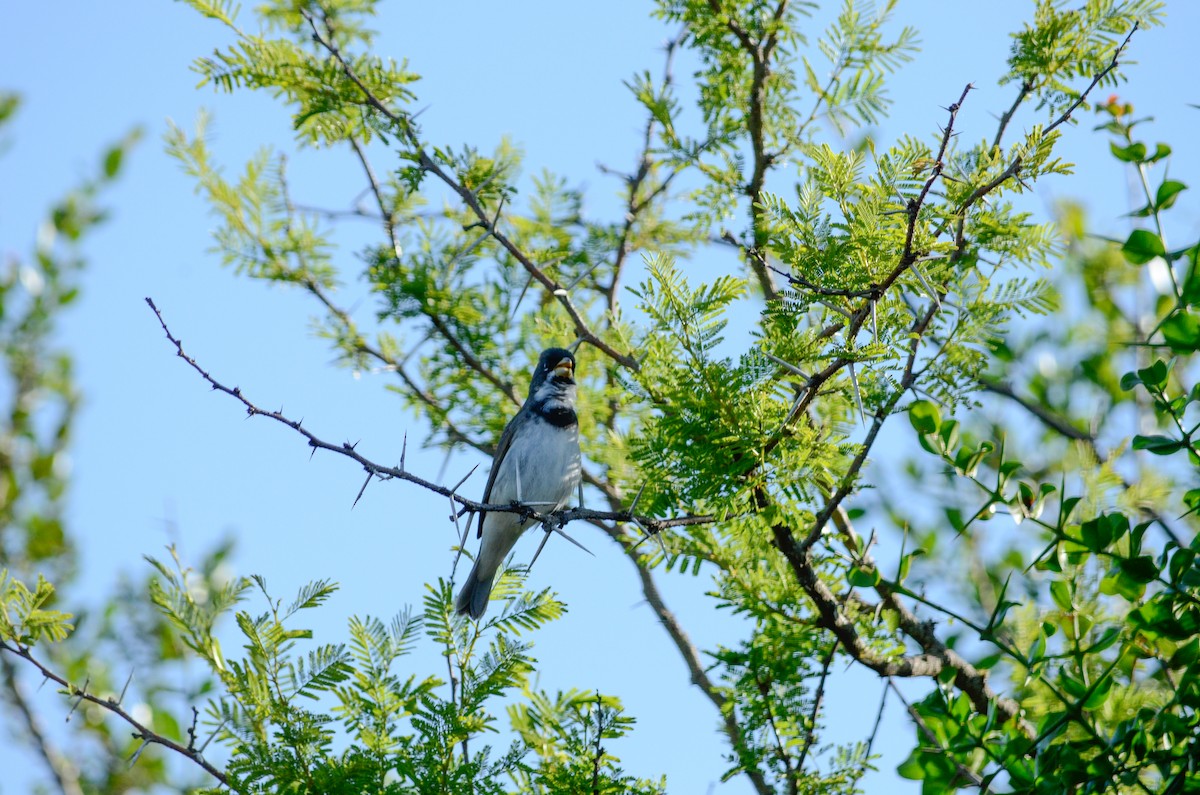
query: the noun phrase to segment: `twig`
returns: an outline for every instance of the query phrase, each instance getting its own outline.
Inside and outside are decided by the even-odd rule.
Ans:
[[[835,637],[822,663],[818,686],[814,695],[812,707],[809,717],[806,736],[796,764],[796,770],[802,773],[808,755],[815,741],[817,734],[817,723],[820,711],[823,705],[825,687],[828,675],[840,641]]]
[[[1104,461],[1107,457],[1099,448],[1095,436],[1078,428],[1065,419],[1055,414],[1043,406],[1018,394],[1010,384],[981,376],[977,381],[984,390],[1009,399],[1030,413],[1048,428],[1068,439],[1082,443],[1097,461]],[[1138,508],[1150,518],[1179,546],[1186,546],[1182,538],[1157,510],[1147,505]],[[1133,485],[1124,476],[1117,473],[1123,488],[1128,489]]]

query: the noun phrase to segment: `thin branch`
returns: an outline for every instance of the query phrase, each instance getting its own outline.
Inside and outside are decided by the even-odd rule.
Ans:
[[[1013,103],[1007,111],[1003,113],[999,120],[997,131],[992,143],[993,148],[1000,146],[1004,134],[1009,123],[1019,107],[1034,89],[1034,85],[1028,80],[1022,82],[1022,85]]]
[[[699,651],[694,645],[674,614],[666,605],[650,570],[641,563],[641,557],[625,535],[618,530],[609,528],[598,521],[592,521],[620,543],[625,554],[635,567],[643,594],[647,603],[672,641],[688,669],[690,680],[713,705],[721,717],[723,731],[735,752],[745,745],[736,711],[736,705],[728,705],[728,698],[718,690],[708,676]],[[759,795],[772,795],[775,791],[767,782],[762,773],[756,770],[744,769],[745,774]]]
[[[555,298],[571,317],[576,335],[621,365],[636,372],[640,367],[634,355],[620,353],[593,332],[562,286],[538,267],[514,242],[496,228],[496,218],[489,214],[476,193],[459,182],[431,157],[420,140],[410,117],[393,111],[363,82],[329,35],[328,20],[322,18],[323,30],[309,10],[301,8],[300,13],[310,25],[315,42],[329,53],[342,72],[362,94],[367,105],[382,114],[408,142],[413,149],[420,168],[433,175],[451,189],[478,220],[478,224],[488,233],[541,284],[548,294]]]
[[[352,135],[349,142],[361,164],[380,213],[385,231],[388,236],[393,255],[398,258],[402,255],[402,251],[397,234],[394,211],[388,207],[380,184],[362,146]]]
[[[802,773],[808,755],[815,741],[817,734],[817,723],[820,711],[823,705],[826,681],[840,641],[835,637],[822,663],[818,686],[814,695],[812,708],[809,717],[806,736],[796,764],[796,770]]]
[[[115,699],[99,697],[87,691],[86,687],[80,688],[73,685],[66,679],[50,669],[33,656],[29,648],[0,641],[0,652],[7,652],[23,659],[33,665],[45,678],[54,682],[61,686],[65,694],[73,698],[95,704],[119,717],[134,729],[133,736],[147,744],[157,744],[169,749],[189,759],[207,772],[223,785],[228,786],[228,780],[225,774],[203,758],[200,752],[191,747],[187,747],[153,731],[129,714]]]
[[[15,667],[7,657],[0,656],[0,669],[9,698],[21,716],[31,743],[35,748],[53,777],[62,795],[83,795],[79,771],[70,759],[62,754],[46,734],[21,689],[16,677]]]
[[[1040,404],[1019,395],[1011,385],[1006,382],[980,377],[977,381],[984,390],[1009,399],[1031,414],[1051,430],[1069,439],[1082,443],[1097,461],[1104,461],[1108,458],[1100,449],[1095,436],[1078,428]],[[1147,505],[1138,508],[1162,528],[1173,541],[1180,546],[1186,546],[1182,538],[1160,513],[1151,506]],[[1117,473],[1123,488],[1128,490],[1133,484],[1123,476]]]
[[[367,472],[383,479],[395,479],[409,482],[450,499],[470,512],[512,512],[543,523],[560,526],[576,520],[594,520],[641,524],[656,533],[674,527],[713,523],[719,519],[714,515],[685,515],[664,519],[634,514],[628,510],[598,511],[578,507],[549,513],[537,510],[533,505],[520,503],[498,504],[480,503],[461,496],[451,489],[416,475],[401,466],[386,466],[370,460],[357,451],[356,444],[345,442],[339,444],[326,441],[304,427],[301,421],[293,420],[280,411],[264,410],[249,400],[238,387],[230,387],[218,381],[193,358],[184,351],[181,341],[173,335],[153,300],[147,297],[146,302],[153,311],[169,342],[175,347],[177,356],[181,358],[207,382],[213,390],[229,395],[242,404],[248,415],[266,417],[287,426],[305,438],[310,448],[330,451],[354,460]]]
[[[982,785],[982,779],[974,772],[964,766],[949,750],[944,747],[937,736],[929,727],[921,716],[903,695],[893,681],[889,677],[888,686],[904,706],[910,717],[926,740],[949,759],[954,765],[958,773],[968,782],[977,787]]]

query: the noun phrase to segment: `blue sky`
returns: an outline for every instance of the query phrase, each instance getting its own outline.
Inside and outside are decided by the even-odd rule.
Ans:
[[[262,574],[280,595],[320,577],[339,581],[343,590],[316,617],[317,636],[340,640],[350,614],[390,614],[423,598],[424,583],[449,573],[453,534],[444,499],[404,484],[374,485],[352,511],[362,471],[332,454],[310,458],[301,437],[264,420],[246,421],[234,401],[213,393],[173,355],[142,298],[152,295],[189,351],[216,375],[267,407],[281,406],[325,438],[354,440],[374,460],[397,460],[403,435],[417,442],[426,432],[384,388],[387,376],[334,368],[328,345],[310,335],[311,305],[298,294],[238,279],[210,253],[212,221],[189,181],[162,151],[167,118],[189,129],[202,105],[213,111],[216,154],[234,171],[263,144],[293,150],[286,111],[265,94],[218,95],[197,89],[190,62],[226,40],[221,29],[180,4],[154,0],[97,3],[44,0],[6,10],[6,45],[0,49],[0,85],[26,97],[0,168],[0,257],[31,250],[37,222],[50,202],[94,169],[102,148],[139,124],[147,133],[107,201],[114,217],[90,240],[83,300],[64,321],[61,341],[75,353],[86,405],[77,431],[69,518],[82,550],[82,574],[72,594],[83,599],[106,592],[118,571],[143,573],[142,557],[175,542],[193,560],[226,533],[237,536],[236,574]],[[384,3],[377,51],[407,60],[423,78],[416,88],[427,140],[489,149],[505,135],[524,148],[528,174],[548,168],[587,190],[589,214],[613,217],[618,184],[598,172],[597,163],[626,169],[635,157],[642,117],[622,82],[638,70],[660,68],[659,45],[672,32],[651,18],[645,2],[558,3],[541,1],[511,4]],[[593,687],[620,697],[639,722],[632,741],[614,747],[632,773],[667,776],[671,793],[745,793],[751,790],[740,778],[721,785],[724,749],[711,705],[687,682],[687,671],[644,605],[630,565],[604,539],[580,533],[597,557],[551,542],[533,570],[531,585],[558,589],[571,613],[534,637],[543,688]],[[922,52],[891,83],[896,106],[877,139],[933,132],[966,81],[977,85],[958,121],[968,139],[987,135],[1012,88],[997,88],[1012,32],[1032,3],[901,1],[902,20],[921,30]],[[1195,141],[1194,31],[1200,30],[1200,5],[1171,2],[1167,27],[1138,33],[1133,42],[1130,82],[1116,91],[1159,120],[1148,136],[1175,144],[1172,175],[1191,184],[1200,167]],[[1083,199],[1099,229],[1127,229],[1125,177],[1086,113],[1066,134],[1065,157],[1083,164],[1075,177],[1038,184],[1043,207],[1064,195]],[[361,187],[354,164],[341,153],[289,153],[294,194],[303,203],[346,208]],[[857,740],[873,720],[880,686],[862,673],[839,671],[829,699],[830,740]],[[700,596],[707,580],[664,575],[665,598],[702,649],[724,640],[731,623]],[[879,746],[881,772],[866,780],[868,791],[917,791],[892,774],[913,734],[893,701]],[[445,462],[440,454],[413,449],[407,461],[415,472],[435,479]],[[373,311],[361,285],[350,279],[343,299],[365,318]],[[479,460],[463,454],[449,461],[444,480],[455,481]],[[417,673],[442,670],[429,647],[409,660]],[[1196,202],[1184,200],[1179,215],[1195,234]],[[51,693],[38,698],[51,718],[66,709]],[[28,784],[5,776],[0,792],[22,793]],[[0,768],[9,768],[15,749],[0,741]],[[341,260],[350,274],[358,263],[347,250]]]

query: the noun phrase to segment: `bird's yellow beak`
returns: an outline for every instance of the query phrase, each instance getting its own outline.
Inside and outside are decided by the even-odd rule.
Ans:
[[[562,359],[554,368],[554,373],[558,376],[570,378],[573,377],[574,363],[569,359]]]

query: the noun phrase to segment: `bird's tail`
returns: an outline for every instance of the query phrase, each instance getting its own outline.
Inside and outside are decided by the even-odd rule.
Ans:
[[[456,599],[455,607],[456,613],[468,615],[472,618],[478,620],[483,616],[487,608],[495,574],[494,568],[490,573],[481,571],[477,560]]]

